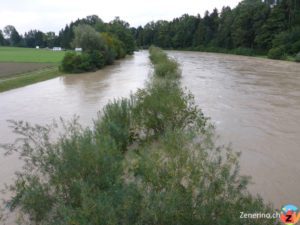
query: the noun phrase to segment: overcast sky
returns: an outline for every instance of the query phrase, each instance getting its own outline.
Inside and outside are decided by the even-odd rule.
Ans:
[[[5,0],[1,1],[0,12],[0,29],[7,25],[14,25],[21,34],[31,29],[38,29],[45,32],[50,31],[55,31],[56,33],[67,24],[80,18],[95,14],[106,22],[111,21],[114,17],[118,16],[123,20],[129,22],[131,26],[145,25],[148,21],[163,19],[168,21],[185,13],[196,15],[199,13],[202,17],[206,10],[212,11],[214,7],[220,9],[225,6],[235,7],[241,0]]]

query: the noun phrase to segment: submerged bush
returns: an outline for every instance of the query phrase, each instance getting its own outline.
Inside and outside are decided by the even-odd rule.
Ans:
[[[284,59],[285,55],[285,52],[284,47],[275,47],[277,48],[273,48],[269,50],[268,54],[268,58],[273,59]]]
[[[300,50],[300,26],[296,26],[286,31],[284,31],[276,35],[275,36],[272,42],[272,44],[273,48],[277,48],[279,47],[284,48],[285,52],[289,54],[293,55],[299,52]]]
[[[158,76],[164,78],[172,78],[176,79],[180,77],[181,73],[180,74],[179,66],[176,60],[168,58],[168,56],[162,51],[159,48],[151,46],[149,52],[150,50],[150,59],[154,65],[154,67],[155,73],[154,71],[155,76]]]
[[[233,54],[242,55],[251,56],[255,55],[255,51],[253,49],[249,48],[244,48],[240,47],[232,50]]]
[[[255,213],[274,213],[273,209],[263,203],[261,198],[251,196],[246,189],[250,178],[239,175],[238,154],[228,148],[217,146],[215,142],[214,130],[202,113],[195,105],[191,94],[185,93],[180,84],[172,75],[162,78],[155,73],[145,89],[140,90],[130,98],[117,100],[106,105],[95,121],[93,127],[84,129],[79,125],[76,119],[68,123],[62,121],[61,125],[64,129],[58,137],[51,136],[52,131],[59,126],[32,126],[22,122],[13,122],[14,131],[23,137],[12,144],[4,146],[8,153],[18,152],[25,163],[23,170],[17,174],[15,183],[9,186],[13,197],[6,203],[10,210],[19,212],[23,217],[22,223],[50,225],[81,224],[190,224],[215,225],[231,224],[235,225],[244,224],[262,225],[275,224],[275,220],[265,219],[240,219],[240,212]],[[161,60],[170,60],[161,50],[155,49]],[[162,62],[156,61],[154,68]]]
[[[174,60],[168,60],[168,61],[160,63],[157,64],[155,68],[155,74],[158,76],[162,77],[171,76],[175,78],[180,76],[178,69],[178,65],[176,61]]]
[[[107,104],[98,118],[95,122],[95,128],[96,134],[100,137],[103,135],[108,135],[114,142],[119,149],[123,152],[127,151],[128,146],[132,143],[134,138],[133,123],[133,119],[132,110],[133,104],[132,99],[121,99]]]
[[[168,59],[166,54],[158,48],[153,46],[152,45],[149,49],[150,55],[150,60],[151,60],[153,64],[158,64],[158,63],[167,61]]]
[[[81,63],[81,57],[77,54],[74,52],[67,52],[64,57],[60,66],[60,70],[66,72],[71,72],[76,71],[76,67]]]
[[[204,126],[206,120],[199,109],[195,106],[193,96],[189,94],[184,93],[177,83],[168,82],[160,79],[154,86],[150,84],[147,88],[140,90],[136,93],[137,98],[134,110],[134,116],[138,125],[144,132],[147,136],[151,135],[158,136],[165,132],[167,129],[174,130],[179,128],[184,129],[197,123],[201,126]]]
[[[296,62],[300,62],[300,52],[296,55],[295,60]]]
[[[94,71],[94,70],[102,68],[105,64],[105,60],[102,53],[98,51],[91,51],[93,52],[78,54],[74,52],[67,52],[61,64],[60,69],[61,71],[71,73],[78,73],[90,71]]]
[[[102,53],[98,51],[92,51],[92,52],[88,54],[90,62],[90,63],[94,69],[100,69],[104,67],[105,65],[105,61],[106,61],[104,57],[103,53]]]

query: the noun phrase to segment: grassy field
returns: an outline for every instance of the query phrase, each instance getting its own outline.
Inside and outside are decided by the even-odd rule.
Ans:
[[[52,66],[54,67],[39,70],[15,76],[2,79],[0,79],[0,92],[3,92],[8,90],[25,86],[31,84],[43,81],[54,78],[61,75],[63,73],[59,71],[57,66]]]
[[[0,62],[26,62],[47,63],[60,63],[65,53],[64,51],[59,51],[55,52],[51,50],[41,49],[26,48],[6,47],[0,47]]]
[[[61,61],[64,56],[65,52],[61,51],[55,52],[51,50],[41,49],[26,48],[6,47],[0,47],[0,92],[1,92],[35,83],[53,78],[61,75],[62,74],[58,69],[58,65]]]

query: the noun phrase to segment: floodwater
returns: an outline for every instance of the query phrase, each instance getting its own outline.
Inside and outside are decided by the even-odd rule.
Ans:
[[[178,59],[183,73],[182,84],[188,88],[194,95],[197,103],[216,126],[221,142],[227,144],[231,143],[233,149],[242,152],[241,161],[241,173],[253,176],[253,182],[250,186],[251,193],[258,193],[265,199],[273,203],[276,208],[288,203],[300,206],[300,108],[300,64],[247,57],[208,53],[167,51],[169,55]],[[23,120],[33,123],[44,124],[60,117],[69,119],[75,114],[80,116],[80,121],[85,125],[91,124],[97,113],[109,100],[118,97],[125,97],[138,88],[143,86],[148,77],[150,66],[147,51],[142,51],[115,64],[97,72],[85,74],[64,76],[22,88],[0,93],[0,143],[5,143],[14,140],[15,136],[8,127],[7,119]],[[15,156],[4,157],[0,154],[0,189],[5,182],[10,182],[15,170],[19,169],[21,164]]]
[[[169,51],[170,55],[178,59],[182,66],[183,76],[182,82],[195,96],[196,103],[201,107],[205,115],[210,117],[216,126],[222,143],[231,144],[233,149],[241,152],[241,173],[245,175],[251,175],[253,183],[250,187],[251,193],[258,193],[265,199],[273,203],[276,208],[289,203],[300,206],[300,75],[300,64],[296,63],[240,56],[209,53]]]
[[[84,126],[92,124],[92,120],[97,117],[97,112],[101,110],[104,105],[115,98],[127,97],[138,88],[143,87],[145,81],[148,77],[150,65],[148,58],[148,53],[146,52],[138,52],[131,56],[117,62],[113,65],[92,73],[69,75],[57,78],[20,88],[0,93],[0,143],[6,143],[14,141],[16,137],[8,126],[7,120],[11,119],[28,121],[33,124],[47,124],[52,123],[53,119],[57,120],[61,117],[65,119],[71,119],[75,114],[80,117],[80,121]],[[21,163],[16,155],[4,157],[2,152],[0,152],[0,189],[4,188],[4,183],[8,183],[12,180],[14,172],[21,168]],[[8,224],[12,225],[14,218],[9,218]],[[4,196],[0,193],[0,200]]]

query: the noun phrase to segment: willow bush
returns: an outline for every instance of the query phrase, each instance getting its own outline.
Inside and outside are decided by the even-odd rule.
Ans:
[[[176,70],[166,71],[167,77],[154,73],[148,84],[127,99],[121,99],[108,103],[99,114],[92,127],[83,129],[76,119],[69,122],[61,121],[60,125],[54,124],[50,126],[33,126],[23,122],[11,122],[15,132],[22,136],[15,143],[3,146],[8,153],[18,152],[25,163],[23,170],[17,173],[15,183],[9,186],[8,191],[12,192],[12,198],[5,203],[10,210],[19,212],[23,224],[56,225],[144,224],[199,224],[203,225],[248,224],[275,224],[276,221],[268,219],[240,219],[240,212],[253,213],[258,212],[274,213],[273,209],[264,203],[261,198],[250,195],[246,188],[250,178],[239,175],[239,155],[229,148],[215,145],[214,128],[193,101],[193,96],[181,87],[178,79],[179,69],[177,65]],[[155,66],[171,61],[164,52],[152,46],[150,50],[150,58]],[[59,136],[54,131],[60,126]]]

